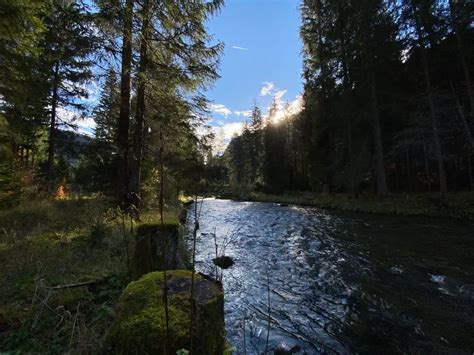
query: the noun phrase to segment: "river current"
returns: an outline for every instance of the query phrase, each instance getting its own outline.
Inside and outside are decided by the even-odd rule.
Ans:
[[[217,269],[222,278],[225,294],[225,317],[228,342],[236,348],[236,353],[259,354],[265,351],[285,350],[294,354],[440,352],[471,353],[474,349],[474,224],[440,219],[409,217],[396,217],[340,213],[308,207],[282,206],[272,203],[240,202],[215,199],[205,199],[198,204],[200,228],[197,236],[196,267],[199,272],[215,275],[216,269],[212,261],[216,254],[231,256],[236,264],[225,270]],[[189,224],[193,223],[191,210]]]

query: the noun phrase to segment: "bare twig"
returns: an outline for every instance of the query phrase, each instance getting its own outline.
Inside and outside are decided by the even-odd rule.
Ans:
[[[196,190],[194,205],[194,219],[193,240],[192,263],[191,287],[190,300],[191,308],[190,331],[190,354],[193,355],[193,349],[194,327],[194,294],[195,272],[196,247],[197,233],[199,229],[199,218],[202,207],[202,201],[201,203],[201,207],[198,214],[197,203],[198,205],[198,193]]]
[[[131,279],[130,262],[129,252],[128,241],[126,233],[125,220],[125,214],[122,210],[121,212],[122,222],[122,232],[124,245],[127,263],[127,270],[129,279]]]
[[[51,287],[45,286],[39,286],[50,290],[58,290],[63,289],[80,287],[92,285],[96,284],[104,280],[105,279],[95,279],[97,280],[93,280],[76,283],[71,284],[59,285]]]
[[[228,245],[229,245],[234,242],[235,238],[236,238],[237,234],[241,229],[241,227],[238,227],[231,232],[227,232],[227,235],[224,237],[223,242],[221,246],[220,255],[225,255],[225,251]]]
[[[47,303],[52,293],[50,290],[45,298],[45,299],[40,298],[36,293],[35,296],[40,302],[41,302],[42,306],[37,313],[33,322],[30,329],[34,329],[42,315],[43,311],[45,307],[49,309],[56,314],[58,313],[52,309]]]
[[[161,139],[161,145],[159,150],[160,168],[160,182],[159,205],[161,231],[163,239],[163,262],[164,266],[163,275],[163,294],[165,309],[165,326],[164,349],[164,354],[166,355],[168,351],[168,343],[169,321],[168,297],[167,274],[166,256],[167,246],[167,238],[165,237],[164,224],[164,183],[164,164],[163,157],[164,145],[163,136],[162,132],[160,133]]]
[[[34,293],[32,299],[30,306],[30,311],[33,308],[34,302],[35,299],[37,294],[38,288],[40,286],[36,285]]]
[[[246,355],[246,331],[245,320],[245,316],[244,314],[243,323],[243,347],[244,355]]]
[[[218,250],[218,246],[216,232],[216,228],[214,228],[214,234],[215,252],[215,258],[217,259],[219,257]],[[218,275],[218,268],[216,263],[214,267],[215,271],[215,278],[217,282],[219,280]]]
[[[74,320],[72,329],[71,334],[69,345],[69,352],[71,352],[71,350],[73,339],[75,329],[77,321],[77,319],[79,312],[80,302],[79,302],[76,308],[76,314]]]

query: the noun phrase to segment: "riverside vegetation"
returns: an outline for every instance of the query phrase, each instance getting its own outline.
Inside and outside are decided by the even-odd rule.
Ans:
[[[305,192],[296,192],[292,191],[280,194],[272,194],[260,192],[240,190],[231,192],[218,193],[217,196],[243,201],[271,202],[305,206],[310,206],[341,211],[347,211],[389,215],[443,217],[464,220],[472,220],[474,217],[474,194],[471,192],[465,192],[449,193],[443,198],[436,194],[393,194],[387,196],[382,199],[372,195],[364,195],[356,197],[344,193],[334,194],[329,194]]]

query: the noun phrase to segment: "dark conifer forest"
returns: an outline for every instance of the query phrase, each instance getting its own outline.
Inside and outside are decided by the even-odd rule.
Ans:
[[[240,136],[233,139],[226,152],[231,182],[268,192],[279,193],[286,190],[308,190],[318,192],[343,192],[356,196],[362,193],[371,193],[381,196],[391,193],[440,192],[443,196],[449,191],[467,191],[473,188],[472,151],[473,111],[474,103],[471,78],[473,68],[473,3],[466,1],[308,1],[301,3],[301,36],[304,46],[303,53],[304,107],[300,113],[289,115],[275,122],[270,111],[264,123],[259,108],[254,106],[251,120]]]

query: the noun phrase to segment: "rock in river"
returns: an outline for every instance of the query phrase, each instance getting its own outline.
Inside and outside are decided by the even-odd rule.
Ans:
[[[222,256],[213,259],[213,263],[217,266],[223,269],[226,269],[232,266],[234,263],[233,259],[231,257],[222,255],[224,256]]]

